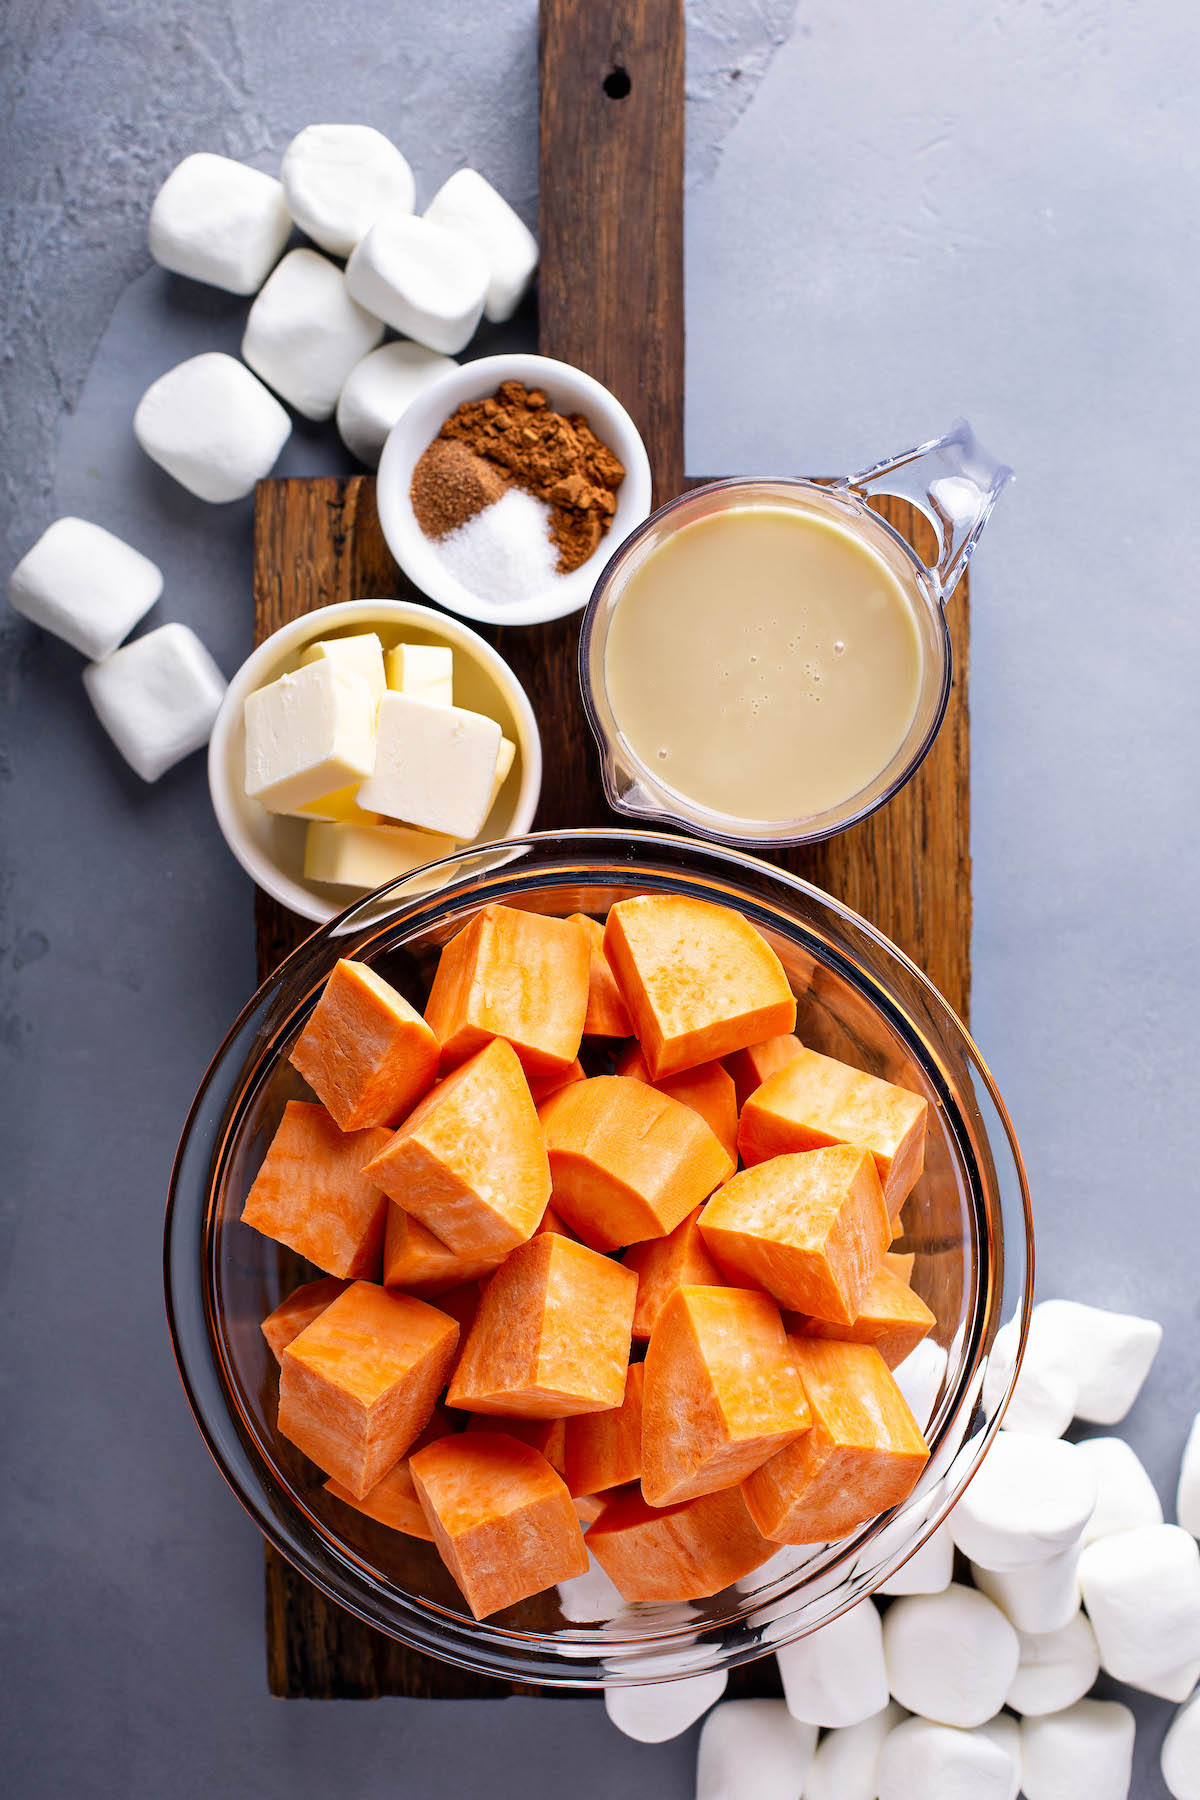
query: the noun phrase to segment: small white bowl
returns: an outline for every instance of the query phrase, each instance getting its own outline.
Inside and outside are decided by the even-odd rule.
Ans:
[[[244,793],[245,754],[244,703],[248,695],[298,666],[303,652],[312,643],[353,630],[377,630],[386,650],[401,642],[448,644],[455,653],[455,703],[495,718],[516,749],[513,767],[476,843],[523,835],[531,827],[541,791],[542,757],[537,721],[525,692],[503,659],[477,634],[459,622],[420,605],[384,598],[344,602],[315,610],[281,628],[256,649],[234,675],[213,728],[208,755],[209,787],[218,824],[235,858],[260,887],[297,914],[323,924],[362,896],[358,890],[308,882],[303,877],[305,821],[269,813]],[[444,880],[452,879],[456,863],[446,865]]]
[[[510,354],[471,361],[430,385],[410,404],[386,440],[378,469],[377,506],[384,537],[399,566],[420,590],[451,611],[473,619],[508,625],[537,624],[562,617],[583,608],[612,552],[651,511],[651,475],[646,449],[630,416],[609,391],[593,378],[566,363],[529,354]],[[544,390],[552,407],[563,414],[582,413],[598,437],[616,454],[626,471],[610,528],[593,554],[575,570],[556,579],[548,591],[526,601],[502,603],[470,591],[447,570],[434,542],[423,533],[413,512],[410,491],[414,466],[446,420],[460,404],[490,396],[508,379]]]

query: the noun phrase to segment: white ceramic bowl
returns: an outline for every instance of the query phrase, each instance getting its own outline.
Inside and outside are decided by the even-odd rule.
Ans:
[[[583,607],[612,552],[651,511],[651,474],[646,450],[630,415],[601,383],[568,364],[533,355],[510,354],[471,361],[427,387],[409,406],[385,442],[378,471],[377,502],[382,531],[396,562],[420,590],[451,611],[470,618],[501,624],[536,624],[563,617]],[[595,433],[618,456],[626,471],[612,525],[593,555],[571,573],[557,579],[548,591],[527,601],[500,603],[466,589],[446,568],[434,544],[416,522],[410,496],[413,468],[448,416],[462,403],[490,396],[508,379],[543,389],[555,411],[584,414]]]
[[[516,749],[513,767],[475,843],[523,835],[531,827],[540,795],[542,759],[538,726],[528,698],[507,664],[481,637],[458,621],[420,605],[384,598],[345,602],[316,610],[282,627],[253,652],[232,679],[211,735],[208,763],[210,792],[219,827],[236,859],[261,888],[296,913],[323,924],[362,896],[355,890],[305,881],[303,874],[305,821],[269,813],[244,793],[244,703],[248,695],[298,666],[304,650],[312,643],[354,630],[377,630],[386,650],[400,642],[448,644],[455,653],[455,703],[495,718]],[[431,882],[431,890],[452,877],[458,864],[448,862],[442,879]]]

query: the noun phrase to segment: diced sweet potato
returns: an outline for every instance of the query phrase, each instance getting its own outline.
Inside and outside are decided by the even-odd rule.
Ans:
[[[532,1099],[538,1108],[555,1093],[574,1082],[584,1080],[587,1076],[577,1057],[566,1071],[552,1076],[529,1078],[529,1086]]]
[[[910,1286],[915,1262],[915,1252],[898,1252],[890,1251],[885,1254],[885,1265],[895,1276],[906,1284]]]
[[[534,1236],[552,1233],[563,1236],[573,1241],[579,1241],[577,1235],[565,1223],[552,1205],[548,1205],[539,1224],[534,1232]]]
[[[458,1339],[457,1322],[422,1301],[356,1281],[285,1349],[281,1360],[278,1429],[288,1439],[357,1498],[362,1498],[410,1447],[428,1421],[452,1363]]]
[[[587,1496],[640,1479],[641,1471],[642,1406],[645,1366],[641,1362],[629,1366],[623,1402],[617,1409],[573,1417],[565,1422],[565,1464],[563,1472],[573,1498]]]
[[[545,1210],[551,1183],[543,1135],[522,1068],[510,1044],[498,1037],[451,1073],[427,1095],[395,1134],[379,1149],[366,1174],[394,1200],[457,1253],[501,1258],[531,1235]]]
[[[416,1219],[393,1202],[389,1202],[384,1246],[383,1281],[386,1287],[405,1290],[426,1298],[434,1298],[492,1272],[503,1259],[497,1252],[465,1254],[452,1250]]]
[[[796,1004],[781,963],[762,935],[737,911],[687,896],[658,894],[621,900],[610,909],[604,937],[605,954],[625,1000],[653,1080],[717,1059],[795,1028]]]
[[[489,1281],[450,1386],[448,1404],[470,1411],[535,1418],[554,1418],[620,1406],[624,1395],[637,1278],[629,1271],[581,1244],[555,1234],[542,1234],[514,1251]]]
[[[333,1497],[388,1527],[422,1540],[432,1542],[432,1534],[419,1503],[405,1456],[374,1485],[364,1497],[358,1498],[334,1478],[326,1481],[325,1488]],[[458,1424],[443,1407],[435,1405],[432,1417],[411,1448],[411,1454],[457,1431]]]
[[[793,1033],[775,1035],[756,1045],[732,1053],[723,1059],[725,1067],[735,1082],[737,1108],[739,1113],[750,1095],[758,1089],[766,1079],[784,1065],[802,1048],[799,1038]]]
[[[783,1306],[848,1326],[857,1315],[870,1285],[881,1266],[892,1232],[876,1167],[868,1150],[846,1145],[776,1157],[736,1174],[711,1200],[701,1214],[698,1229],[726,1278],[766,1288]]]
[[[906,1283],[885,1266],[878,1273],[868,1289],[855,1319],[850,1325],[835,1324],[826,1320],[795,1314],[786,1315],[785,1323],[789,1331],[800,1335],[873,1345],[890,1369],[896,1368],[937,1323],[934,1314]]]
[[[727,1152],[728,1161],[727,1176],[737,1168],[738,1111],[733,1080],[721,1063],[713,1061],[650,1084],[660,1091],[690,1107],[704,1119]],[[635,1043],[618,1060],[615,1071],[617,1075],[650,1082],[649,1073],[641,1047]]]
[[[779,1547],[765,1540],[751,1517],[740,1488],[735,1487],[662,1509],[649,1506],[638,1489],[619,1490],[588,1532],[588,1546],[624,1598],[630,1602],[677,1602],[711,1596],[767,1561]]]
[[[703,1209],[698,1207],[666,1236],[635,1244],[623,1255],[624,1266],[634,1270],[638,1277],[638,1294],[634,1317],[633,1334],[635,1340],[648,1340],[659,1312],[668,1297],[680,1286],[724,1286],[724,1277],[710,1253],[698,1228]]]
[[[856,1144],[873,1152],[890,1217],[895,1220],[922,1171],[928,1105],[919,1095],[805,1047],[773,1075],[747,1101],[740,1116],[739,1149],[747,1166],[784,1154],[837,1144]]]
[[[508,1416],[498,1420],[497,1416],[475,1413],[468,1416],[465,1430],[469,1433],[485,1432],[491,1434],[501,1431],[505,1434],[529,1445],[543,1455],[557,1473],[565,1479],[565,1451],[567,1420],[562,1418],[530,1419]]]
[[[580,1524],[563,1480],[536,1450],[506,1434],[471,1433],[444,1439],[414,1454],[409,1465],[416,1492],[439,1552],[475,1618],[479,1619],[588,1570],[588,1559]]]
[[[289,1058],[344,1132],[369,1126],[397,1126],[433,1085],[437,1077],[440,1048],[437,1037],[418,1012],[368,965],[347,959],[337,962],[309,1019]]]
[[[454,1067],[495,1037],[509,1041],[530,1077],[552,1076],[568,1070],[578,1054],[589,1001],[589,953],[586,938],[570,921],[489,904],[443,950],[424,1015],[442,1045],[442,1068]]]
[[[607,1496],[602,1494],[574,1497],[573,1503],[576,1514],[582,1525],[589,1525],[601,1516],[607,1503]]]
[[[386,1216],[386,1198],[376,1183],[362,1173],[363,1165],[389,1141],[390,1133],[382,1127],[342,1133],[322,1105],[290,1100],[245,1203],[241,1220],[266,1236],[283,1243],[331,1275],[349,1279],[379,1278]]]
[[[349,1281],[332,1277],[325,1277],[298,1287],[262,1322],[261,1330],[277,1361],[281,1359],[283,1350],[348,1287]]]
[[[790,1335],[789,1342],[813,1415],[812,1429],[749,1476],[742,1487],[752,1517],[764,1535],[780,1543],[826,1543],[842,1538],[879,1514],[901,1503],[912,1491],[930,1454],[918,1426],[884,1361],[874,1346]]]
[[[589,995],[584,1027],[584,1036],[620,1038],[632,1035],[633,1027],[628,1011],[604,953],[604,926],[587,914],[570,914],[570,921],[582,929],[588,942],[590,962],[589,971]]]
[[[646,1353],[642,1437],[642,1494],[650,1506],[674,1504],[734,1485],[809,1429],[811,1413],[796,1373],[777,1306],[766,1294],[736,1288],[687,1286],[675,1290],[659,1312]]]
[[[728,1167],[727,1152],[698,1113],[647,1084],[627,1077],[601,1076],[565,1088],[544,1105],[540,1114],[552,1171],[554,1208],[588,1245],[604,1252],[669,1232],[712,1190]]]
[[[471,1281],[437,1296],[438,1309],[456,1320],[460,1329],[460,1343],[464,1342],[477,1313],[481,1297],[482,1281]]]

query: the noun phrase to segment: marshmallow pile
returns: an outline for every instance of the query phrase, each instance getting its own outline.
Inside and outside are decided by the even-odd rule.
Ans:
[[[1200,1800],[1200,1419],[1189,1435],[1179,1477],[1176,1524],[1166,1523],[1153,1483],[1128,1443],[1109,1435],[1068,1442],[1060,1435],[1075,1418],[1111,1427],[1125,1417],[1145,1379],[1163,1334],[1157,1323],[1056,1299],[1034,1308],[1023,1364],[1001,1430],[947,1520],[881,1589],[883,1612],[868,1598],[810,1636],[777,1651],[784,1699],[724,1702],[708,1714],[699,1739],[697,1800],[908,1800],[922,1793],[983,1800],[1124,1800],[1130,1791],[1134,1714],[1118,1701],[1088,1697],[1099,1674],[1181,1703],[1161,1749],[1163,1777],[1174,1800]],[[712,1704],[694,1679],[636,1691],[641,1736],[665,1737],[687,1728]],[[997,1400],[1012,1372],[1018,1327],[999,1333],[989,1377]],[[627,1691],[609,1696],[609,1713],[619,1725],[633,1706]]]

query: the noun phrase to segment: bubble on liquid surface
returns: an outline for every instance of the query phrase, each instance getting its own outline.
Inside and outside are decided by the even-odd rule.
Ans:
[[[660,760],[667,760],[669,753],[667,749],[660,747],[658,751],[658,756]]]
[[[840,655],[844,653],[846,647],[843,641],[836,641],[833,646],[833,653],[836,655]]]

